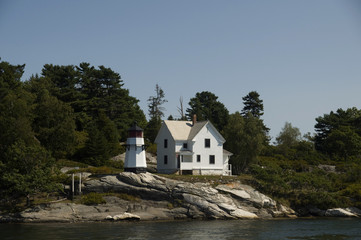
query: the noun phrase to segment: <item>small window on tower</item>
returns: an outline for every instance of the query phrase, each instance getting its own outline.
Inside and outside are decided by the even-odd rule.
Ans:
[[[183,143],[183,148],[186,149],[188,148],[188,144],[187,143]]]
[[[168,146],[168,140],[166,139],[164,139],[164,148],[167,148]]]
[[[197,162],[201,162],[201,155],[197,155]]]
[[[166,165],[168,162],[168,156],[166,155],[164,155],[164,164]]]

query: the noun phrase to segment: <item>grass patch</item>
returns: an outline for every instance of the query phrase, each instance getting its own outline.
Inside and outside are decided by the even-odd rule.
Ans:
[[[140,202],[141,200],[141,198],[139,196],[127,194],[128,193],[104,193],[104,196],[112,196],[117,197],[123,200],[133,202]]]
[[[114,195],[119,198],[127,201],[135,202],[139,202],[142,200],[137,196],[131,195],[124,193],[118,193]]]
[[[117,168],[110,167],[104,166],[100,166],[102,167],[92,167],[82,168],[70,170],[66,173],[69,174],[83,172],[88,172],[92,174],[117,174],[121,172],[122,172],[122,170]]]
[[[59,159],[56,163],[59,168],[66,167],[73,167],[86,168],[89,166],[86,164],[78,162],[65,159]]]
[[[165,174],[156,174],[158,175],[167,178],[179,181],[181,181],[193,183],[207,183],[213,186],[216,186],[222,184],[227,184],[229,183],[238,181],[245,184],[249,184],[252,185],[251,183],[256,181],[252,175],[243,174],[239,176],[228,176],[206,175],[181,175],[169,174],[171,175]]]
[[[124,193],[114,193],[110,192],[106,193],[97,193],[93,192],[81,196],[81,198],[79,202],[80,204],[89,205],[93,205],[104,204],[106,203],[106,199],[105,201],[104,197],[109,196],[111,196],[119,198],[126,201],[135,202],[139,202],[141,201],[140,197]]]
[[[94,192],[84,195],[82,195],[81,198],[80,203],[86,205],[92,205],[105,204],[106,202],[104,198],[103,199],[103,194],[99,193],[95,193]]]

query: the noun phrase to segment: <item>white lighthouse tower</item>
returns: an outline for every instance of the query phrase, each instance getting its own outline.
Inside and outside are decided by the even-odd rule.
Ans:
[[[128,136],[126,145],[126,154],[125,158],[124,171],[129,172],[139,173],[146,172],[146,167],[147,167],[146,163],[145,148],[143,134],[143,129],[139,127],[135,122],[132,127],[128,129]]]

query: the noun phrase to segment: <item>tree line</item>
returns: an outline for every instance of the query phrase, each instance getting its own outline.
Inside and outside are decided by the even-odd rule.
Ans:
[[[125,89],[120,75],[109,68],[103,66],[95,67],[87,63],[81,63],[77,66],[71,65],[63,66],[48,64],[44,65],[41,74],[34,75],[24,81],[20,81],[26,65],[14,65],[0,60],[0,190],[4,196],[28,195],[37,192],[54,190],[57,186],[54,182],[55,163],[61,159],[70,159],[94,166],[106,165],[112,157],[124,151],[119,143],[126,140],[127,130],[135,120],[145,131],[145,137],[148,144],[152,145],[164,117],[164,109],[162,105],[166,102],[165,93],[157,83],[155,89],[155,95],[148,98],[148,121],[138,104],[139,100],[129,95],[129,90]],[[361,155],[361,111],[356,108],[340,109],[316,118],[315,130],[316,134],[302,136],[298,128],[287,122],[277,137],[275,144],[270,144],[269,129],[264,123],[262,117],[264,113],[263,101],[257,91],[252,91],[242,98],[239,111],[231,114],[214,93],[205,91],[197,93],[188,103],[188,108],[184,109],[182,98],[178,109],[181,116],[179,120],[190,120],[195,113],[199,121],[210,120],[226,139],[224,148],[233,153],[231,161],[234,174],[249,173],[262,179],[261,170],[257,167],[267,158],[285,159],[299,163],[315,164],[329,162],[353,163],[359,166]],[[300,168],[306,164],[299,164],[293,170]],[[174,119],[172,115],[168,119]]]

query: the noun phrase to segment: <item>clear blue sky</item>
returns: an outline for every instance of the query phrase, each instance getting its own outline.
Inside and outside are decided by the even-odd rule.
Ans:
[[[154,94],[155,84],[159,84],[166,94],[166,117],[171,115],[178,117],[179,98],[183,96],[185,108],[198,91],[212,91],[231,113],[243,109],[242,98],[255,89],[264,101],[265,113],[263,117],[273,139],[281,130],[286,121],[299,128],[302,133],[314,132],[315,118],[338,108],[361,107],[361,0],[305,0],[301,1],[287,0],[260,1],[254,0],[221,1],[205,0],[154,0],[104,1],[78,0],[74,1],[36,0],[0,0],[0,58],[13,64],[26,64],[24,81],[33,74],[40,73],[44,64],[77,65],[81,62],[87,62],[95,66],[104,65],[121,74],[123,80],[131,95],[139,99],[141,108],[147,114],[147,99]]]

